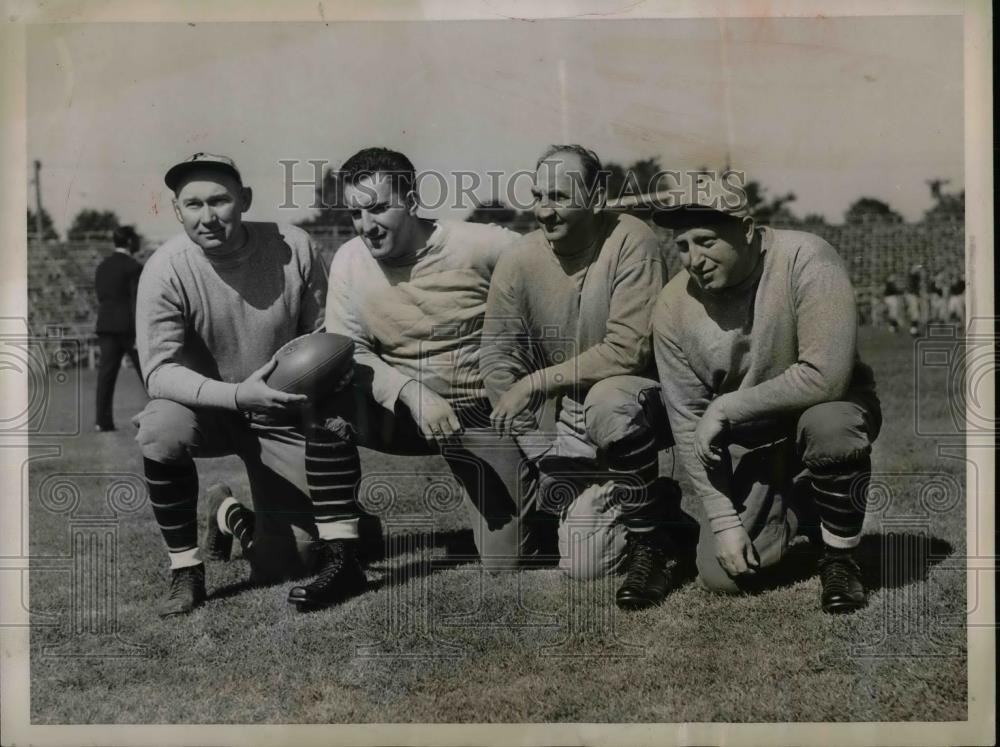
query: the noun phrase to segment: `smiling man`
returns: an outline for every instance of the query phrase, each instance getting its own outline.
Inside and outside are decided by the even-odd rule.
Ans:
[[[150,402],[135,419],[152,509],[167,546],[172,574],[170,590],[160,612],[163,616],[187,613],[206,600],[205,573],[197,536],[198,475],[193,458],[236,454],[244,460],[255,499],[300,494],[306,504],[305,442],[300,428],[274,423],[296,421],[305,397],[272,390],[264,381],[274,365],[273,354],[287,342],[322,325],[326,280],[322,265],[306,232],[291,226],[243,221],[253,195],[229,157],[199,153],[167,170],[164,183],[174,192],[173,209],[184,231],[162,245],[147,263],[139,281],[137,307],[137,348]],[[210,537],[236,534],[247,547],[253,540],[252,514],[223,491],[216,491],[210,509]],[[296,550],[307,560],[310,528],[304,525],[296,534]]]
[[[420,218],[414,166],[404,154],[383,148],[367,148],[348,158],[339,172],[345,201],[357,235],[338,249],[331,263],[325,318],[326,331],[347,335],[356,342],[354,383],[323,404],[325,427],[315,432],[306,455],[313,506],[321,539],[337,540],[354,519],[362,476],[358,449],[359,445],[385,453],[420,456],[441,455],[464,490],[473,514],[475,540],[484,564],[491,569],[517,565],[523,553],[516,512],[520,457],[515,445],[495,438],[489,430],[489,405],[478,366],[481,329],[490,279],[501,253],[519,235],[497,226]],[[291,589],[288,601],[301,606],[322,606],[338,598],[337,579],[321,572],[314,582]],[[428,509],[442,508],[439,481],[429,484],[424,499]]]
[[[701,579],[711,589],[734,592],[744,588],[767,567],[777,563],[798,531],[821,541],[822,608],[828,612],[852,611],[866,604],[859,568],[851,551],[859,544],[871,470],[871,448],[882,422],[871,369],[860,361],[857,351],[857,312],[852,286],[842,259],[830,245],[813,234],[755,226],[743,195],[724,182],[709,178],[691,186],[677,208],[656,214],[656,223],[672,229],[684,268],[662,291],[653,320],[655,353],[677,454],[703,507],[697,563]]]
[[[660,391],[652,364],[650,329],[652,309],[666,277],[659,244],[651,229],[637,218],[604,211],[604,174],[599,158],[580,145],[554,145],[539,157],[532,190],[539,229],[526,236],[499,261],[490,291],[480,364],[494,405],[492,423],[499,434],[514,434],[533,468],[539,510],[557,517],[562,567],[578,578],[594,578],[626,569],[626,577],[615,598],[621,608],[637,609],[660,603],[671,588],[672,548],[664,532],[665,496],[657,494],[658,444],[654,430]]]

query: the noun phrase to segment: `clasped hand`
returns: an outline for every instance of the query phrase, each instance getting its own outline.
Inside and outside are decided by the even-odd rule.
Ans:
[[[297,413],[310,401],[307,395],[284,392],[270,387],[266,382],[267,377],[272,373],[277,364],[277,359],[272,357],[270,360],[237,385],[235,397],[236,405],[240,412],[257,414],[272,418],[283,418]],[[351,366],[339,380],[324,392],[335,393],[348,386],[353,379],[353,366]]]

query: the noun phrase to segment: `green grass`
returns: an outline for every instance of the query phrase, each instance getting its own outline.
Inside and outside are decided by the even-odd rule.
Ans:
[[[162,621],[154,614],[168,577],[162,544],[148,506],[113,519],[118,546],[116,614],[119,638],[139,650],[98,634],[74,632],[69,536],[81,513],[101,512],[108,476],[76,476],[81,501],[74,518],[43,508],[38,491],[46,477],[59,473],[142,473],[130,426],[114,434],[38,439],[37,444],[58,443],[62,453],[30,463],[30,542],[32,557],[59,556],[31,574],[32,644],[31,714],[34,723],[612,722],[962,720],[966,718],[965,578],[960,561],[965,552],[964,461],[938,455],[938,440],[914,434],[914,347],[909,339],[866,330],[861,351],[876,369],[886,420],[873,460],[892,499],[865,524],[871,606],[856,615],[834,619],[818,612],[818,585],[808,553],[793,554],[781,585],[754,595],[720,598],[689,580],[657,609],[627,615],[612,604],[616,581],[575,584],[553,569],[487,576],[469,558],[448,558],[443,549],[410,552],[375,564],[369,573],[377,589],[334,609],[299,615],[285,603],[286,585],[247,589],[245,561],[208,566],[210,603],[186,618]],[[394,516],[420,511],[419,490],[429,475],[447,473],[440,460],[389,458],[365,452],[365,468],[398,471],[401,499]],[[949,418],[946,371],[927,369],[919,403],[922,421],[943,426]],[[220,479],[244,486],[240,462],[229,458],[200,464],[202,487]],[[131,372],[123,370],[116,415],[120,428],[144,402]],[[433,517],[439,533],[461,534],[469,524],[463,508]],[[937,477],[961,486],[961,495],[926,501],[919,496]],[[75,414],[73,397],[57,394],[51,420],[69,423]],[[84,375],[82,424],[92,423],[92,375]],[[110,658],[123,650],[142,655]]]

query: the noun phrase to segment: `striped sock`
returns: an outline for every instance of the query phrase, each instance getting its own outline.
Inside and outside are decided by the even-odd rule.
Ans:
[[[253,512],[245,507],[233,498],[229,498],[220,506],[217,520],[221,530],[226,533],[234,536],[240,544],[245,556],[253,549],[254,543],[255,517]]]
[[[662,507],[655,505],[653,486],[659,474],[658,451],[653,433],[647,430],[626,438],[612,445],[607,451],[608,469],[616,483],[619,504],[623,509],[622,520],[629,532],[650,532],[657,528],[656,517]]]
[[[170,554],[189,553],[197,548],[197,519],[198,477],[193,461],[165,464],[144,458],[143,465],[151,503],[154,515]],[[193,565],[191,558],[177,559],[183,565]]]
[[[819,513],[823,543],[835,549],[848,549],[858,546],[866,510],[871,468],[870,460],[866,459],[854,469],[846,469],[834,474],[811,472],[807,483]]]
[[[305,451],[306,478],[314,513],[314,518],[320,538],[325,540],[340,539],[356,539],[358,535],[358,522],[360,511],[356,501],[356,494],[361,478],[360,458],[356,446],[321,427],[312,427],[308,429]]]

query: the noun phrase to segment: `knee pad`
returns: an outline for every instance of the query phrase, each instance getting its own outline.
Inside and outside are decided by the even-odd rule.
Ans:
[[[624,565],[626,548],[626,529],[618,519],[619,510],[615,508],[605,513],[599,513],[589,516],[579,511],[570,510],[558,529],[558,540],[560,559],[559,566],[573,578],[580,580],[592,580],[619,573]],[[578,499],[577,503],[586,503],[585,494],[582,501]]]

